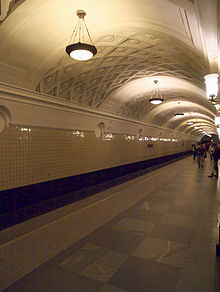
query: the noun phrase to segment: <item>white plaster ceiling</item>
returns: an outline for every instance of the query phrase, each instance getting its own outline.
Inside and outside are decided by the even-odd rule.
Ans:
[[[174,119],[173,114],[177,101],[181,101],[185,113],[192,113],[193,117],[211,121],[207,126],[207,131],[213,131],[212,124],[217,110],[207,101],[203,76],[218,70],[217,19],[217,1],[211,0],[190,1],[186,0],[113,0],[109,1],[93,0],[84,0],[80,1],[72,0],[1,0],[0,29],[0,81],[32,89],[76,103],[117,113],[130,118],[151,122],[155,124],[185,131],[189,131],[189,127],[179,127],[183,123],[187,122],[187,114],[182,120]],[[77,20],[75,13],[77,9],[84,9],[87,13],[86,20],[91,36],[99,52],[94,58],[85,62],[78,62],[71,59],[65,54],[65,49]],[[165,101],[162,105],[156,107],[150,104],[149,100],[155,79],[159,80],[158,86]]]

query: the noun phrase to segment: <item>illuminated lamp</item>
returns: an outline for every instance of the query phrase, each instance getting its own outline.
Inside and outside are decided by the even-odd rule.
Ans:
[[[181,112],[176,112],[178,113],[174,113],[174,116],[183,116],[185,114]]]
[[[72,58],[76,60],[82,61],[91,59],[97,52],[97,50],[95,46],[94,46],[87,27],[84,18],[86,16],[86,12],[82,10],[77,10],[76,14],[77,14],[78,18],[79,18],[77,23],[76,26],[73,31],[68,45],[66,48],[66,53]],[[85,32],[86,32],[91,43],[92,44],[85,43],[84,40]],[[79,42],[75,43],[74,42],[77,37]],[[70,44],[72,39],[73,37],[73,42],[74,43]]]
[[[187,124],[190,125],[194,124],[194,122],[192,121],[188,121]]]
[[[218,74],[209,74],[205,76],[204,76],[206,87],[206,93],[208,98],[211,99],[215,99],[217,97],[218,91]]]
[[[163,99],[160,92],[159,88],[157,86],[158,80],[154,80],[154,83],[155,85],[151,95],[151,98],[149,100],[152,104],[157,105],[161,104],[163,101]]]
[[[184,114],[181,110],[179,106],[179,110],[177,110],[174,114],[174,116],[179,117],[183,116]],[[180,102],[178,102],[178,105],[180,105]]]

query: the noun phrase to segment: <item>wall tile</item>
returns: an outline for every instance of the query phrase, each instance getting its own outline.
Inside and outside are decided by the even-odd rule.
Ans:
[[[151,148],[146,147],[149,141],[139,141],[136,139],[128,142],[123,135],[113,133],[113,140],[105,140],[102,138],[97,138],[93,132],[89,132],[81,131],[77,129],[72,131],[68,130],[60,130],[37,128],[15,127],[11,126],[3,131],[0,135],[0,190],[4,190],[45,181],[76,175],[135,162],[189,150],[191,145],[190,141],[184,141],[184,147],[181,142],[175,143],[171,142],[155,141],[150,142],[154,146]]]

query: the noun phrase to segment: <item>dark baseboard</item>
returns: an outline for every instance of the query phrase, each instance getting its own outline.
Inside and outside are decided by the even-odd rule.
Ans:
[[[39,183],[3,191],[0,192],[0,230],[51,211],[100,192],[117,185],[140,176],[190,155],[191,151],[179,153],[134,163],[124,165],[75,176]]]

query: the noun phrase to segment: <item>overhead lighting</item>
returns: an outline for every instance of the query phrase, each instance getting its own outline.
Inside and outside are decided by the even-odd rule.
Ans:
[[[202,132],[204,130],[200,129],[198,131]]]
[[[183,113],[178,112],[173,114],[176,116],[183,116],[185,114]]]
[[[157,86],[158,80],[154,80],[154,88],[152,92],[151,97],[149,100],[152,104],[157,105],[161,104],[163,101],[163,99],[160,92],[159,88]]]
[[[194,122],[192,121],[188,121],[187,124],[190,125],[194,124]]]
[[[181,111],[180,107],[179,105],[179,110],[178,108],[177,110],[174,114],[174,116],[175,116],[179,117],[184,115],[185,114]],[[180,105],[180,102],[178,102],[178,106],[179,104]]]
[[[86,12],[83,10],[77,10],[77,12],[76,13],[79,19],[73,31],[70,39],[69,44],[66,48],[66,53],[72,58],[79,61],[88,60],[92,58],[97,52],[97,50],[95,46],[94,46],[87,27],[84,18],[86,16]],[[85,43],[84,41],[84,37],[86,33],[91,43],[92,44]],[[79,39],[77,43],[74,43],[75,39]],[[73,43],[71,44],[70,44],[72,39],[73,39]]]
[[[204,77],[206,86],[206,90],[207,96],[209,99],[215,99],[217,97],[218,91],[218,74],[209,74],[205,76]]]

